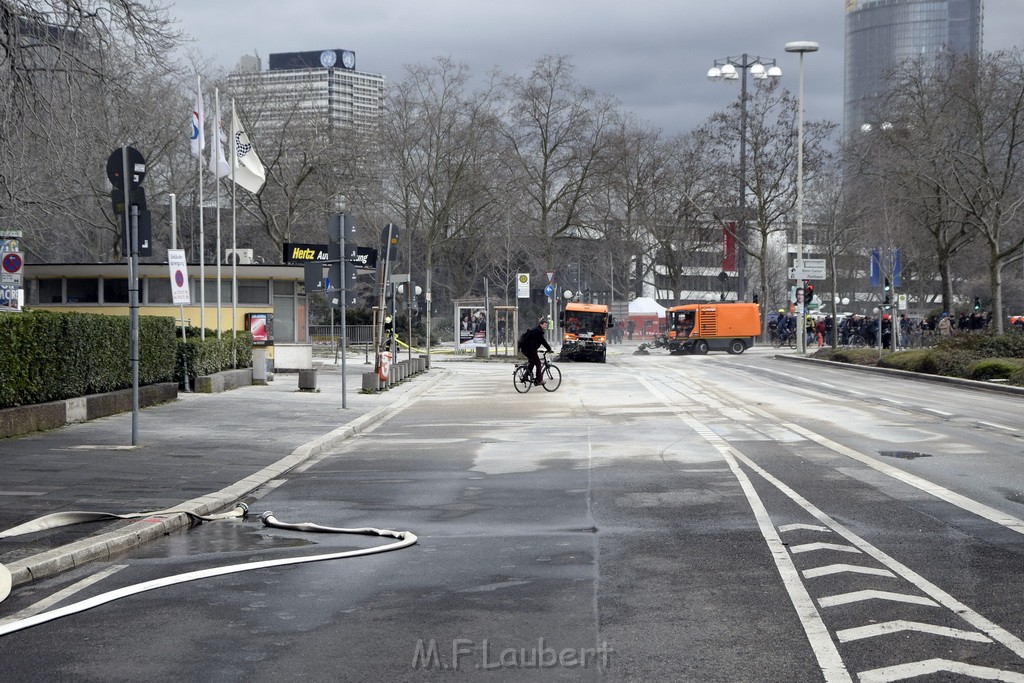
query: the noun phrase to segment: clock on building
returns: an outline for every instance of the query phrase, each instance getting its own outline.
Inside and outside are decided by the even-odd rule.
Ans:
[[[331,50],[324,50],[320,55],[320,62],[323,67],[328,68],[333,67],[336,62],[337,58],[335,51]]]
[[[341,55],[342,61],[343,66],[348,69],[353,69],[355,65],[355,55],[353,51],[343,50]]]

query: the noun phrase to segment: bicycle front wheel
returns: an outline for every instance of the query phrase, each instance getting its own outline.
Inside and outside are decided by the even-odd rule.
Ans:
[[[559,388],[561,381],[561,374],[559,368],[553,365],[548,365],[544,373],[545,381],[542,387],[549,392],[554,392]]]

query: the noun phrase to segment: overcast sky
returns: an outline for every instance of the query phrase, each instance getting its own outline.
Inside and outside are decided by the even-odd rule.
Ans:
[[[709,82],[705,76],[715,59],[745,54],[777,59],[787,88],[797,92],[799,56],[784,52],[785,42],[808,39],[820,43],[820,51],[805,57],[805,94],[807,119],[828,119],[842,124],[843,105],[844,0],[366,0],[174,0],[170,12],[181,30],[195,39],[195,50],[227,70],[235,66],[240,55],[258,53],[265,67],[270,53],[341,48],[356,52],[356,69],[400,81],[406,64],[424,64],[440,54],[468,64],[479,78],[496,66],[508,73],[526,74],[541,55],[569,55],[576,66],[577,80],[599,92],[611,95],[642,121],[673,134],[690,130],[738,96],[739,83]],[[985,0],[984,50],[1012,49],[1024,43],[1024,0]]]

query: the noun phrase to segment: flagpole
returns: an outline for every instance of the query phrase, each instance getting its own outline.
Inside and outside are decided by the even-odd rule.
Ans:
[[[198,173],[199,185],[198,193],[199,199],[200,262],[200,338],[205,340],[205,308],[206,304],[205,289],[205,253],[204,228],[203,170],[202,146],[204,121],[199,121],[199,169]],[[197,75],[197,91],[200,102],[202,98],[201,91],[201,76]]]
[[[229,166],[231,174],[231,205],[232,227],[232,253],[237,255],[236,195],[235,170],[235,143],[233,136],[228,142],[228,149],[232,160]],[[237,257],[232,259],[232,320],[231,324],[232,338],[232,358],[233,368],[237,368],[237,334],[236,330],[237,310]],[[234,97],[231,102],[232,110],[232,128],[235,115]]]
[[[214,126],[216,130],[212,131],[211,157],[211,164],[214,169],[214,174],[216,189],[216,280],[217,293],[216,295],[217,307],[216,319],[217,323],[217,338],[221,339],[222,278],[221,264],[222,260],[221,235],[221,206],[220,201],[221,191],[219,157],[221,146],[219,138],[220,133],[219,94],[219,88],[215,88],[215,107]]]

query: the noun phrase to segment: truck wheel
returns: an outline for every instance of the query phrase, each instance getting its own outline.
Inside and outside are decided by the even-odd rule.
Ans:
[[[745,351],[746,347],[743,341],[739,339],[735,339],[730,342],[728,350],[729,354],[741,354]]]
[[[603,363],[607,362],[606,361],[606,351],[602,351],[599,356],[598,358],[598,362]]]
[[[707,340],[699,340],[693,343],[693,352],[700,355],[704,355],[708,353],[709,347]]]

